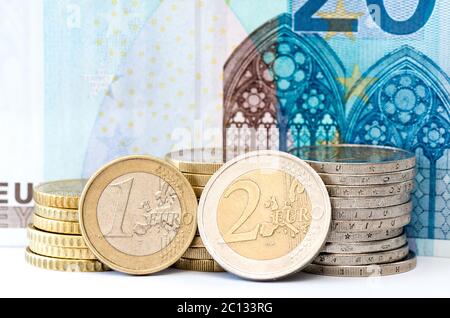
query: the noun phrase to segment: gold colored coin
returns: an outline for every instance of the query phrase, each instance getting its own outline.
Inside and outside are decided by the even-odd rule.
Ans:
[[[225,272],[225,271],[218,263],[213,260],[203,260],[189,259],[181,258],[175,263],[173,267],[178,269],[194,271],[203,272]]]
[[[195,186],[192,187],[197,198],[200,198],[203,192],[204,188],[202,187],[193,187]]]
[[[58,247],[79,248],[88,248],[82,236],[80,235],[59,234],[47,232],[38,229],[32,225],[29,225],[27,229],[27,236],[29,240],[40,244],[54,246]]]
[[[60,221],[43,218],[33,213],[33,223],[35,227],[41,230],[54,233],[67,234],[81,234],[80,227],[78,222],[70,222]]]
[[[160,271],[174,264],[186,251],[193,239],[197,228],[196,216],[197,208],[197,200],[191,186],[185,177],[172,165],[164,161],[148,156],[129,156],[112,162],[103,167],[88,181],[80,200],[80,223],[82,232],[87,244],[97,258],[115,270],[136,275],[144,275]]]
[[[200,236],[198,235],[196,235],[193,240],[190,246],[190,248],[203,248],[205,247],[202,241]]]
[[[34,211],[35,214],[47,219],[51,219],[55,220],[73,222],[78,222],[79,220],[79,214],[77,209],[66,209],[43,206],[36,203]]]
[[[97,259],[93,253],[87,248],[74,248],[62,247],[47,245],[32,241],[30,241],[29,246],[30,250],[37,254],[45,256],[66,259],[91,260],[95,260]]]
[[[41,205],[52,207],[67,209],[78,209],[78,205],[80,196],[85,184],[86,184],[86,180],[81,179],[77,180],[64,180],[44,183],[37,185],[34,189],[33,194],[35,202]]]
[[[227,153],[220,148],[204,148],[200,149],[184,149],[172,152],[166,155],[166,160],[175,166],[184,173],[212,175],[223,166],[227,159]]]
[[[206,249],[207,248],[191,248],[191,247],[186,250],[182,257],[188,259],[206,260],[210,260],[214,259],[212,257]]]
[[[39,255],[33,252],[28,248],[27,248],[25,253],[26,261],[33,266],[49,270],[63,271],[68,272],[97,272],[108,271],[109,269],[107,266],[96,260],[75,260],[55,258]]]
[[[213,175],[199,174],[183,173],[183,174],[188,180],[192,186],[199,187],[205,187],[207,183],[212,176]]]

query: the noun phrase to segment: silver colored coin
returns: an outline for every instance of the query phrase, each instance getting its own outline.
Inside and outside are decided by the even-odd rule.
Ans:
[[[371,220],[357,221],[353,220],[349,221],[332,221],[332,231],[339,232],[356,232],[373,231],[393,229],[403,227],[407,225],[411,222],[411,214],[407,214],[399,217],[379,220]]]
[[[397,217],[405,215],[411,213],[413,208],[412,201],[399,205],[386,207],[376,208],[348,208],[344,209],[340,208],[336,208],[332,209],[332,216],[333,220],[378,220]]]
[[[399,205],[408,202],[410,199],[410,193],[403,193],[399,195],[376,197],[330,197],[331,204],[333,209],[350,208],[378,208]]]
[[[396,148],[379,146],[359,145],[331,145],[311,146],[298,148],[291,150],[291,153],[306,161],[309,164],[319,173],[327,173],[357,175],[364,174],[377,174],[388,173],[407,170],[414,168],[416,164],[416,159],[415,154],[408,151]]]
[[[407,256],[409,252],[409,248],[408,244],[404,245],[404,246],[394,250],[371,253],[355,254],[320,254],[312,263],[321,265],[342,266],[355,266],[362,265],[381,264],[394,262],[399,261],[403,259]]]
[[[415,179],[416,173],[415,167],[411,169],[398,172],[364,175],[351,175],[341,174],[319,173],[320,176],[326,185],[337,185],[354,186],[375,185],[392,184],[399,183]]]
[[[407,243],[407,239],[406,234],[390,239],[370,242],[354,243],[327,243],[321,252],[326,253],[348,254],[357,253],[369,253],[385,251],[392,250],[399,248]]]
[[[333,197],[379,197],[386,196],[399,195],[412,192],[414,188],[414,180],[404,182],[395,184],[374,186],[354,186],[332,185],[326,185],[329,195]]]
[[[340,232],[330,231],[329,236],[328,234],[327,242],[352,243],[359,242],[366,242],[382,240],[392,238],[401,235],[403,232],[403,228],[396,228],[396,229],[376,231],[358,232]]]
[[[343,277],[373,277],[393,275],[408,272],[414,269],[418,263],[414,252],[410,252],[407,259],[396,262],[384,264],[379,264],[356,266],[329,266],[325,265],[311,264],[304,269],[303,272],[320,275]]]

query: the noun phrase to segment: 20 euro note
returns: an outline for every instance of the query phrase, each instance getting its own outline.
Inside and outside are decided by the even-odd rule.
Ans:
[[[213,0],[209,1],[180,0],[150,1],[43,1],[43,22],[45,98],[41,112],[43,137],[38,150],[42,157],[41,165],[28,162],[22,166],[23,174],[32,176],[31,171],[42,171],[36,180],[87,177],[103,164],[119,156],[136,153],[148,153],[161,156],[173,148],[219,145],[279,149],[287,151],[298,146],[331,142],[350,142],[394,145],[415,151],[419,159],[414,216],[408,234],[415,238],[421,254],[450,256],[448,214],[446,207],[449,203],[448,140],[449,43],[448,32],[449,4],[444,1],[358,1]],[[7,181],[14,182],[15,177],[12,171]],[[9,131],[14,131],[11,123],[6,122]]]

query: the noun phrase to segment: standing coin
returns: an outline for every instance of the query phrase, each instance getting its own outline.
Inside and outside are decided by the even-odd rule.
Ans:
[[[371,186],[354,186],[332,185],[326,185],[327,189],[330,196],[337,197],[376,197],[385,196],[400,195],[406,193],[410,193],[414,188],[414,181],[410,180],[402,183],[385,185]]]
[[[416,172],[414,168],[412,169],[406,170],[398,172],[386,173],[379,174],[359,175],[332,174],[326,173],[319,173],[320,177],[321,177],[325,184],[330,185],[359,186],[370,185],[375,185],[392,184],[404,182],[415,179]]]
[[[310,146],[293,149],[291,153],[306,161],[319,173],[358,175],[390,173],[400,171],[408,170],[414,168],[416,164],[416,159],[415,154],[408,151],[397,148],[390,147],[363,145],[332,145]]]
[[[280,278],[299,271],[313,260],[323,247],[329,231],[331,219],[331,208],[328,194],[322,181],[316,172],[301,160],[291,155],[275,151],[261,151],[242,155],[228,162],[212,177],[205,188],[199,203],[199,229],[203,243],[213,258],[226,270],[244,278],[256,280],[267,280]]]
[[[189,183],[176,168],[165,162],[155,158],[144,156],[130,156],[112,162],[101,169],[88,181],[80,201],[80,223],[82,232],[87,244],[95,255],[104,263],[116,270],[131,274],[140,275],[148,274],[163,270],[177,261],[184,253],[191,243],[196,231],[196,218],[197,200]]]
[[[78,202],[82,191],[86,183],[86,180],[79,179],[81,180],[64,180],[52,182],[44,183],[37,185],[34,189],[33,195],[36,202],[41,205],[52,207],[67,209],[78,209]]]

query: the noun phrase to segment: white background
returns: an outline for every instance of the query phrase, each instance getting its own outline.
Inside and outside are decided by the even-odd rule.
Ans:
[[[130,276],[116,272],[92,273],[69,273],[48,271],[33,267],[24,262],[24,248],[2,248],[0,252],[1,257],[0,266],[0,297],[106,297],[187,297],[191,298],[202,297],[253,297],[257,298],[298,297],[450,297],[450,259],[425,257],[419,257],[417,268],[411,272],[394,276],[363,278],[350,278],[328,277],[300,273],[282,281],[261,283],[246,281],[227,273],[200,273],[170,269],[150,276],[140,277]]]

